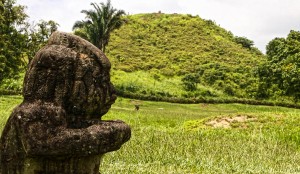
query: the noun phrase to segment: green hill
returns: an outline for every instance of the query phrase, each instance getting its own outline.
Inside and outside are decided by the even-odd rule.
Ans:
[[[159,100],[178,102],[231,102],[236,101],[240,102],[244,99],[257,99],[259,95],[257,93],[259,86],[258,78],[253,74],[256,70],[256,66],[266,60],[265,56],[256,48],[251,45],[254,43],[246,38],[234,36],[231,32],[224,29],[211,20],[205,20],[197,16],[177,14],[171,14],[154,13],[150,14],[141,14],[125,16],[126,24],[112,33],[106,53],[112,64],[112,80],[120,96],[140,99]],[[12,79],[5,79],[4,83],[0,85],[0,93],[9,93],[21,91],[22,78],[18,80]],[[254,101],[245,100],[249,103]]]
[[[197,16],[174,14],[168,14],[154,13],[152,14],[142,14],[125,16],[127,23],[111,35],[110,42],[106,54],[110,58],[113,67],[112,74],[112,79],[120,95],[140,97],[139,96],[156,98],[162,97],[169,98],[173,97],[180,98],[224,98],[228,97],[249,98],[255,98],[257,89],[257,79],[253,76],[253,72],[257,64],[265,60],[264,55],[254,47],[245,47],[237,41],[237,37],[230,32],[222,28],[210,20],[205,20]]]

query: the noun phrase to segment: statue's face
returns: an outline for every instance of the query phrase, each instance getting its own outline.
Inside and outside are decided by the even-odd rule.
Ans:
[[[80,58],[78,62],[77,67],[75,74],[75,81],[70,100],[73,107],[73,114],[83,116],[84,113],[86,119],[99,118],[103,115],[108,112],[109,109],[114,102],[116,98],[115,91],[113,86],[110,81],[110,77],[109,72],[106,68],[105,71],[94,58],[91,58],[84,54],[80,54]]]

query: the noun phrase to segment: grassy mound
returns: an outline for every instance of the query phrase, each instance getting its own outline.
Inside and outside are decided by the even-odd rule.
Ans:
[[[125,94],[129,92],[144,95],[166,97],[175,97],[190,98],[202,96],[203,97],[229,97],[233,96],[243,98],[255,98],[257,87],[257,79],[253,75],[253,71],[258,63],[264,61],[265,57],[254,47],[245,47],[241,44],[237,42],[236,37],[230,32],[220,27],[210,20],[205,20],[197,16],[174,14],[166,14],[155,13],[151,14],[142,14],[126,16],[127,23],[118,30],[113,33],[106,53],[113,65],[113,81],[116,85],[118,90]]]

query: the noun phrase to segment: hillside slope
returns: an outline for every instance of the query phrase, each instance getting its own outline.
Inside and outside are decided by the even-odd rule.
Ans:
[[[113,81],[120,94],[131,93],[142,95],[146,95],[166,97],[220,97],[231,96],[251,98],[255,96],[257,78],[253,77],[252,72],[257,64],[265,60],[264,55],[254,47],[250,48],[246,48],[236,42],[233,34],[217,25],[213,21],[201,19],[199,16],[154,13],[152,14],[142,14],[126,16],[127,23],[118,30],[113,33],[106,53],[113,65]]]

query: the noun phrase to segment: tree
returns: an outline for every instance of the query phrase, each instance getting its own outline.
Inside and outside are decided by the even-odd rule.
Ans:
[[[56,31],[59,24],[52,20],[47,21],[41,20],[39,23],[30,25],[27,26],[24,32],[26,39],[26,48],[24,52],[25,56],[27,59],[28,60],[23,60],[25,64],[29,63],[33,58],[38,50],[45,45],[52,33]]]
[[[260,81],[260,88],[271,90],[271,93],[282,93],[287,96],[291,96],[297,102],[300,98],[300,32],[291,30],[286,39],[284,38],[276,38],[269,42],[267,46],[267,50],[266,50],[268,61],[259,68],[258,74]]]
[[[27,16],[24,11],[25,7],[19,5],[15,5],[15,0],[1,0],[0,3],[0,82],[5,78],[14,76],[18,72],[22,65],[21,57],[25,42],[24,41],[24,36],[22,33],[24,28],[20,27],[25,24],[25,20]]]
[[[18,75],[20,71],[24,70],[37,51],[43,46],[44,46],[47,40],[50,36],[57,28],[58,24],[53,21],[40,21],[39,23],[31,25],[26,21],[28,17],[25,12],[25,6],[17,5],[15,4],[15,0],[0,0],[0,84],[6,78],[13,78]]]
[[[266,52],[268,60],[272,62],[277,63],[281,61],[287,57],[285,49],[286,49],[286,42],[285,38],[276,38],[272,40],[271,40],[266,47]]]
[[[80,11],[86,15],[86,20],[79,21],[75,22],[74,26],[73,27],[74,33],[88,40],[104,52],[105,52],[105,48],[108,44],[110,37],[110,33],[114,30],[120,28],[125,21],[120,17],[126,13],[122,10],[118,10],[112,7],[110,0],[108,0],[106,4],[102,3],[99,5],[95,3],[91,3],[94,9],[92,10],[84,10]]]
[[[254,44],[254,42],[253,41],[248,39],[245,37],[238,37],[238,36],[234,38],[234,41],[239,44],[241,44],[244,48],[251,49]]]

